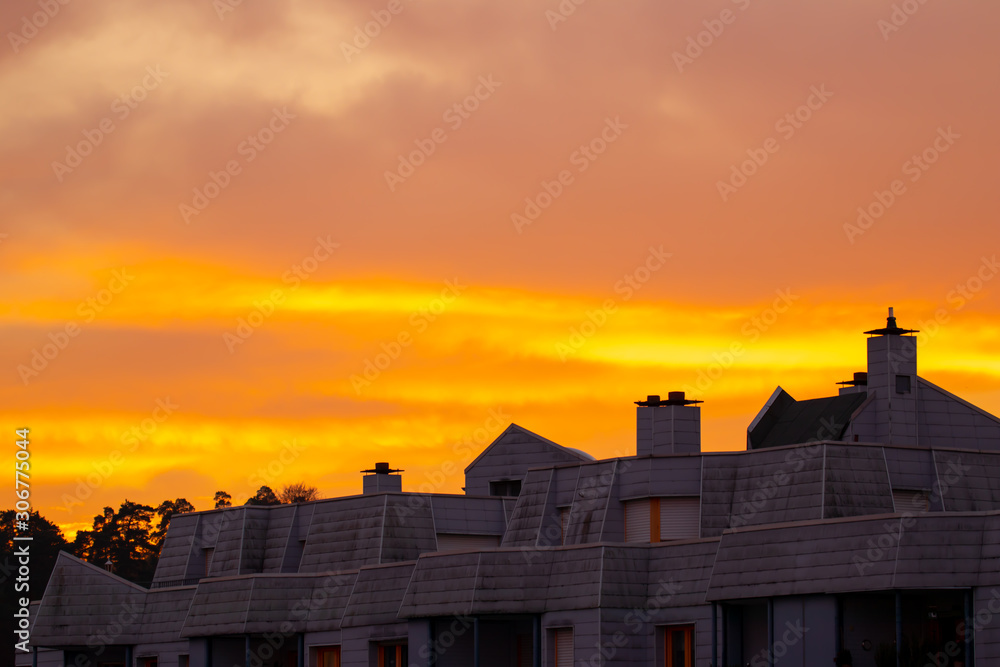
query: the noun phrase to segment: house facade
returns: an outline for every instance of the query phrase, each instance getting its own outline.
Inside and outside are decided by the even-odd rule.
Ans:
[[[855,667],[1000,665],[1000,420],[917,375],[917,332],[899,328],[891,314],[885,327],[867,333],[867,366],[831,397],[798,401],[778,387],[748,428],[745,451],[701,452],[699,404],[678,392],[637,401],[636,455],[598,460],[512,424],[467,467],[465,495],[404,493],[400,476],[383,463],[366,472],[361,495],[273,507],[244,506],[179,515],[171,521],[151,588],[145,589],[63,552],[40,603],[33,606],[32,653],[17,655],[17,665],[157,667],[558,667],[593,665],[697,667],[832,665],[836,655],[849,650]]]

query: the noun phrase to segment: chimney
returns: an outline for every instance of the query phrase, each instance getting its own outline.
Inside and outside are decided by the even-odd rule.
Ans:
[[[374,468],[369,470],[362,470],[363,475],[363,494],[370,494],[386,492],[401,492],[401,476],[397,474],[404,471],[400,469],[390,469],[388,462],[377,462]]]
[[[878,442],[901,445],[917,445],[916,401],[917,379],[917,338],[911,335],[918,331],[898,327],[893,308],[889,307],[886,327],[864,332],[870,336],[867,340],[867,352],[868,370],[866,380],[868,394],[874,393],[874,408],[876,420],[874,439]]]
[[[700,408],[695,405],[703,401],[686,399],[683,391],[669,392],[667,400],[661,400],[660,395],[649,395],[645,401],[636,401],[637,409],[637,456],[643,456],[700,452]]]
[[[868,383],[867,372],[854,372],[852,380],[838,382],[837,384],[842,386],[839,390],[839,395],[858,393],[863,393],[867,392],[867,385]]]

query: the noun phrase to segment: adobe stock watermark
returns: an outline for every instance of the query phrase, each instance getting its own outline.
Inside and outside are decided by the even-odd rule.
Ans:
[[[295,438],[281,442],[282,446],[279,452],[265,465],[260,467],[247,478],[252,489],[261,485],[273,486],[289,466],[297,460],[308,447],[307,445],[299,445]]]
[[[190,204],[179,202],[179,212],[185,223],[189,224],[193,218],[205,210],[231,183],[233,178],[241,174],[244,166],[254,161],[297,116],[288,112],[287,107],[280,109],[274,108],[270,119],[253,134],[247,136],[236,148],[236,155],[243,158],[242,164],[235,156],[226,162],[220,171],[208,171],[208,179],[202,186],[193,188],[193,195]]]
[[[244,0],[213,0],[212,6],[213,6],[220,21],[224,20],[226,16],[234,11],[239,7],[243,5]]]
[[[341,41],[340,46],[341,51],[348,63],[352,63],[352,58],[358,55],[372,43],[392,21],[394,17],[400,14],[406,8],[402,0],[390,0],[384,9],[371,10],[371,14],[374,20],[355,26],[351,42]]]
[[[69,4],[70,0],[40,0],[36,3],[40,10],[35,12],[29,16],[22,16],[20,30],[16,32],[8,32],[7,37],[12,49],[15,54],[19,53],[20,49],[32,39],[38,35],[40,30],[44,29],[48,24],[61,10],[62,6]]]
[[[517,234],[523,233],[524,228],[533,224],[552,203],[563,194],[566,188],[575,182],[575,177],[571,168],[559,171],[552,181],[542,179],[540,191],[536,195],[526,197],[523,212],[513,212],[510,217]],[[576,173],[583,173],[606,151],[611,144],[617,141],[629,126],[621,121],[618,115],[614,119],[606,118],[600,132],[588,142],[581,145],[569,155],[569,164],[576,168]]]
[[[179,410],[180,406],[172,402],[170,396],[155,400],[155,406],[148,417],[144,418],[122,433],[119,440],[122,446],[114,449],[102,460],[91,463],[92,471],[77,477],[73,495],[64,492],[61,499],[63,507],[67,509],[77,506],[82,506],[104,482],[112,476],[126,461],[126,453],[133,453],[156,433],[160,426]]]
[[[461,294],[469,286],[461,284],[457,279],[444,281],[445,287],[440,291],[440,295],[410,315],[408,321],[413,330],[403,329],[390,341],[380,343],[381,352],[364,360],[363,369],[360,374],[356,373],[350,376],[350,381],[356,395],[361,395],[363,389],[369,387],[401,356],[402,352],[412,344],[416,335],[422,334]]]
[[[866,206],[859,206],[855,223],[844,223],[843,228],[849,242],[853,245],[856,238],[868,231],[907,191],[907,183],[901,179],[894,179],[885,190],[877,190],[873,192],[873,200]],[[913,155],[901,165],[902,175],[909,176],[909,183],[916,183],[938,161],[942,154],[947,152],[961,136],[952,130],[950,124],[947,128],[939,127],[933,141],[921,152]]]
[[[889,550],[900,542],[906,530],[916,525],[915,510],[922,511],[922,500],[920,506],[906,509],[900,513],[900,519],[884,523],[882,532],[876,537],[870,537],[867,542],[868,549],[861,555],[855,554],[852,558],[852,563],[858,575],[864,575],[866,570],[882,560],[889,554]],[[944,499],[951,487],[958,483],[972,468],[963,464],[960,458],[948,462],[947,467],[939,473],[934,483],[927,504],[931,507],[939,503],[944,507]]]
[[[773,645],[769,648],[762,649],[749,660],[748,664],[752,667],[767,667],[778,663],[781,658],[786,655],[791,648],[798,644],[809,630],[804,624],[803,619],[797,619],[795,623],[786,620],[784,631],[780,637],[776,638]],[[776,637],[781,628],[773,630]]]
[[[972,624],[970,629],[966,620],[961,620],[956,625],[956,635],[963,639],[970,630],[973,637],[982,630],[991,626],[996,615],[1000,613],[1000,590],[992,587],[989,592],[991,597],[983,605],[978,607],[972,617]],[[928,661],[923,667],[945,667],[950,664],[959,665],[964,663],[954,661],[963,653],[964,648],[959,642],[965,643],[960,639],[959,641],[951,640],[944,644],[943,650],[936,653],[927,652]]]
[[[598,310],[587,310],[585,319],[577,325],[571,326],[569,339],[556,342],[555,348],[560,360],[564,362],[583,347],[587,341],[606,325],[609,320],[618,310],[618,300],[614,298],[607,298]],[[665,266],[666,260],[674,255],[664,250],[662,244],[658,248],[649,246],[647,258],[613,285],[614,294],[620,295],[622,302],[627,302],[651,279],[652,275]]]
[[[434,154],[438,146],[449,138],[446,128],[436,127],[426,138],[413,140],[417,148],[404,155],[399,153],[396,171],[384,171],[384,177],[390,192],[395,192],[397,187],[403,183]],[[484,102],[490,98],[502,83],[493,79],[493,74],[478,77],[478,84],[471,94],[447,108],[441,117],[452,132],[459,130],[462,126],[480,106]]]
[[[778,321],[780,315],[788,311],[800,297],[792,292],[790,288],[776,290],[776,297],[769,306],[747,319],[740,328],[741,335],[751,343],[755,342]],[[689,395],[707,391],[747,350],[742,340],[737,340],[732,342],[727,350],[712,353],[714,360],[705,368],[698,370],[695,386],[685,385],[681,388]]]
[[[654,596],[650,598],[646,606],[642,608],[633,608],[625,614],[624,623],[628,626],[629,632],[618,630],[607,640],[599,641],[589,659],[581,660],[578,665],[597,667],[612,663],[618,655],[619,650],[628,646],[633,638],[641,635],[644,627],[656,621],[661,611],[667,608],[674,597],[683,591],[683,585],[676,582],[674,576],[666,581],[661,579],[657,590]]]
[[[722,10],[717,18],[703,20],[702,25],[706,28],[687,38],[687,44],[683,52],[674,50],[672,58],[679,73],[683,73],[686,66],[690,65],[704,53],[706,49],[710,48],[723,33],[727,27],[735,22],[738,16],[732,9],[727,8]],[[731,0],[741,12],[746,10],[751,4],[751,0]]]
[[[754,518],[777,494],[779,489],[788,485],[792,480],[794,474],[800,472],[805,466],[807,461],[814,460],[823,453],[823,446],[819,444],[811,444],[804,447],[789,450],[784,457],[782,465],[769,476],[755,481],[757,488],[748,499],[737,502],[735,498],[736,510],[729,515],[728,528],[737,529],[748,525]],[[844,425],[825,418],[820,418],[821,425],[812,441],[814,443],[838,436]]]
[[[511,423],[511,415],[504,413],[502,406],[488,410],[488,416],[481,426],[466,434],[461,442],[454,445],[451,449],[456,458],[445,459],[437,468],[426,475],[426,480],[419,485],[416,493],[407,494],[405,506],[396,505],[396,515],[403,519],[413,515],[416,511],[427,506],[430,500],[430,494],[438,492],[453,476],[464,473],[459,463],[469,455],[482,450],[507,424]]]
[[[265,321],[271,317],[286,299],[285,288],[275,288],[265,298],[253,301],[253,309],[244,317],[237,318],[237,324],[233,332],[223,332],[222,339],[231,354],[250,337]],[[330,234],[325,237],[317,237],[317,243],[310,254],[305,256],[282,275],[282,282],[294,292],[304,280],[308,280],[318,269],[321,264],[327,261],[341,245],[330,240]]]
[[[118,128],[115,119],[120,123],[126,120],[131,114],[148,96],[150,92],[156,89],[170,73],[161,70],[159,63],[155,66],[146,66],[146,75],[128,92],[116,98],[110,105],[110,110],[113,116],[107,116],[101,119],[95,127],[82,130],[83,139],[73,145],[65,145],[66,154],[63,162],[53,161],[51,165],[58,182],[62,183],[65,177],[81,165],[84,159],[90,155],[104,142],[105,138]]]
[[[48,334],[49,342],[44,344],[39,348],[32,349],[30,362],[26,364],[19,364],[16,369],[22,382],[26,386],[50,365],[81,331],[81,323],[71,319],[61,329]],[[127,273],[127,267],[112,271],[112,276],[106,286],[93,295],[86,298],[77,305],[76,312],[83,320],[84,324],[92,323],[107,307],[117,295],[122,293],[136,277]]]
[[[775,137],[768,137],[759,148],[751,148],[746,151],[748,158],[737,165],[731,165],[730,176],[726,181],[720,180],[716,183],[717,190],[723,202],[727,202],[729,198],[747,183],[749,178],[756,174],[781,147],[780,143]],[[811,86],[809,95],[804,103],[791,112],[787,113],[775,122],[774,128],[781,136],[783,140],[788,141],[813,117],[814,113],[822,108],[834,94],[827,90],[825,84]]]
[[[560,24],[566,21],[576,12],[577,8],[583,5],[588,0],[560,0],[555,10],[549,8],[545,11],[544,15],[552,31],[555,31]]]
[[[899,31],[908,22],[911,16],[912,18],[928,0],[905,0],[898,4],[893,4],[891,13],[887,19],[880,19],[876,22],[876,26],[879,30],[884,40],[887,42],[892,34]]]

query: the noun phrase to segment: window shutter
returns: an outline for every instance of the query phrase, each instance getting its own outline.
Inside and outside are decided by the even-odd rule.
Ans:
[[[437,533],[438,549],[439,552],[449,551],[494,549],[500,546],[500,537],[491,535],[477,535],[445,534]]]
[[[683,497],[679,498],[660,498],[660,537],[662,541],[671,540],[696,538],[700,537],[700,497]]]
[[[573,644],[573,633],[572,629],[559,629],[554,631],[555,639],[555,661],[556,667],[574,667]]]
[[[909,512],[913,513],[918,512],[925,512],[929,511],[929,496],[925,491],[917,490],[892,489],[892,493],[895,510],[898,513]]]
[[[650,523],[650,503],[649,499],[640,499],[642,500],[627,501],[625,505],[626,536],[624,541],[628,542],[642,542],[649,543],[651,538]]]

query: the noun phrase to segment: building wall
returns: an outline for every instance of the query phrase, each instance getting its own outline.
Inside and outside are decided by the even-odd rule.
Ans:
[[[513,479],[522,479],[530,468],[571,463],[579,463],[584,461],[584,457],[573,453],[521,428],[511,425],[465,472],[465,490],[468,495],[489,495],[489,484],[490,480]]]
[[[1000,664],[1000,588],[994,587],[980,587],[975,589],[973,609],[975,636],[975,667],[984,667]]]

